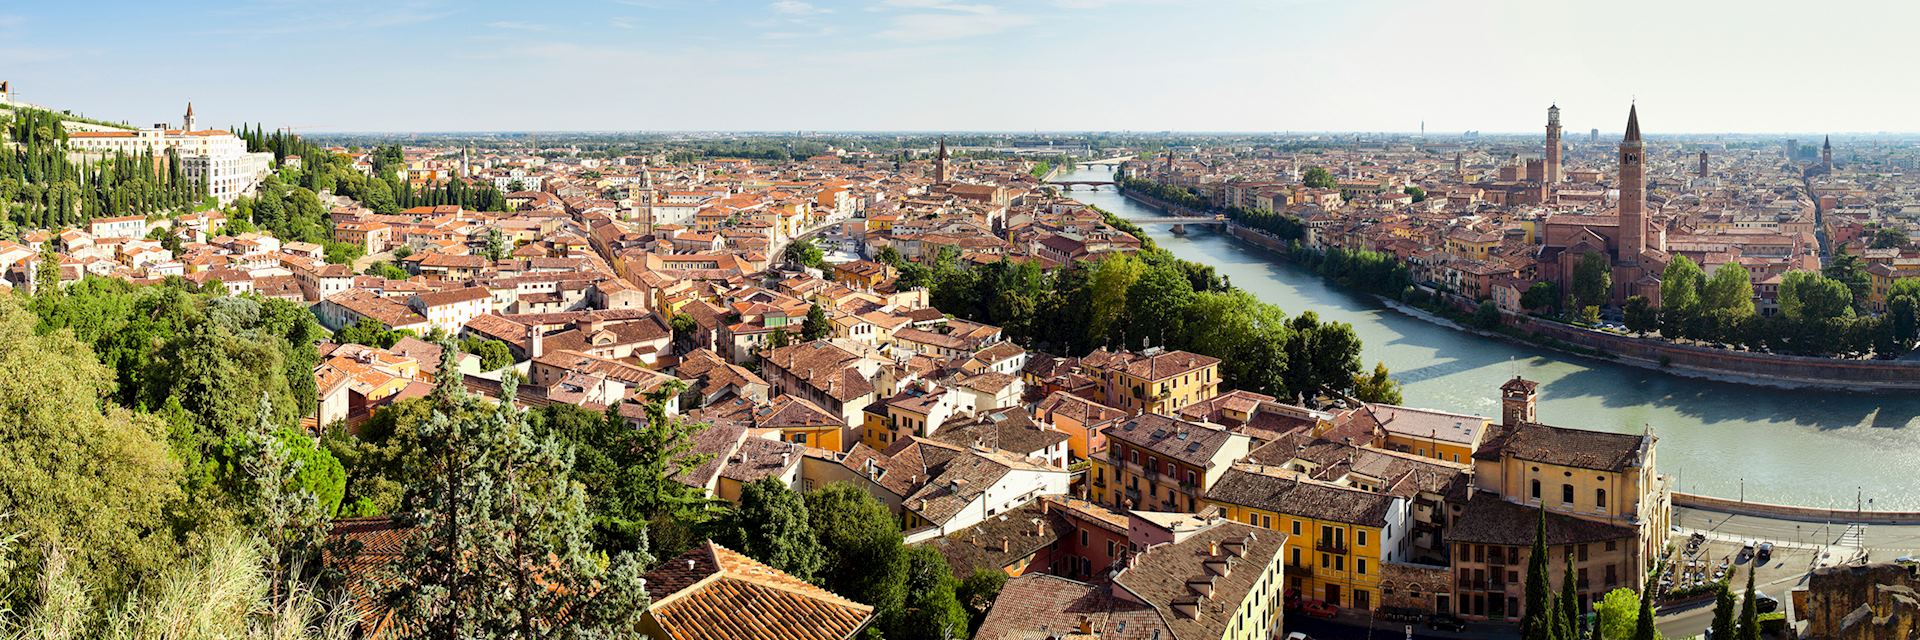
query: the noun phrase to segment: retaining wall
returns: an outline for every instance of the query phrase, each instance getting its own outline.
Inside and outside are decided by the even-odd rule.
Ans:
[[[1741,501],[1687,493],[1675,492],[1671,494],[1672,505],[1677,506],[1730,514],[1820,523],[1833,523],[1837,522],[1900,525],[1920,524],[1920,512],[1864,511],[1828,509]]]

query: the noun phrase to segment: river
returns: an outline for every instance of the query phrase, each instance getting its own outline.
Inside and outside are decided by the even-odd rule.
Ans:
[[[1182,259],[1212,266],[1234,285],[1293,314],[1311,310],[1323,319],[1351,323],[1362,340],[1366,368],[1383,360],[1402,385],[1407,405],[1498,417],[1498,386],[1516,374],[1541,383],[1538,415],[1541,422],[1568,427],[1635,433],[1650,424],[1659,439],[1657,465],[1681,490],[1720,497],[1807,506],[1852,509],[1863,494],[1868,509],[1920,510],[1920,393],[1864,393],[1763,387],[1685,377],[1483,338],[1426,322],[1383,307],[1376,299],[1347,291],[1258,247],[1206,227],[1192,227],[1185,236],[1171,234],[1169,225],[1142,224],[1160,245]],[[1070,196],[1137,222],[1161,213],[1126,199],[1107,187],[1091,192],[1082,187]],[[1111,169],[1081,166],[1057,180],[1109,180]]]

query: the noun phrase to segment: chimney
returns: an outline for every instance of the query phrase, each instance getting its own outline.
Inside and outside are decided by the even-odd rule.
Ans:
[[[1093,628],[1093,622],[1090,616],[1082,615],[1079,620],[1079,633],[1083,635],[1091,635],[1094,633]]]
[[[1044,532],[1045,528],[1043,519],[1036,518],[1034,521],[1034,534],[1036,538],[1044,537]]]
[[[1000,546],[1000,550],[1002,553],[1006,553],[1010,552],[1010,541],[1008,537],[1003,536]]]
[[[1208,545],[1208,557],[1217,557],[1219,554],[1219,546],[1217,541],[1210,541]]]

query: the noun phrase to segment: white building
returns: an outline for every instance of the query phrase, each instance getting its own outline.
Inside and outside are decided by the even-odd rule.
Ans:
[[[180,158],[184,174],[190,179],[204,181],[209,194],[225,205],[242,196],[251,194],[271,168],[273,154],[265,152],[249,153],[244,140],[230,132],[222,130],[196,130],[192,108],[190,103],[181,129],[168,129],[162,124],[134,131],[77,131],[69,134],[69,147],[85,152],[162,155],[171,148]]]

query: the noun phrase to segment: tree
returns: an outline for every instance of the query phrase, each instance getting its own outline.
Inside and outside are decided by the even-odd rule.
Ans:
[[[1529,556],[1528,568],[1524,588],[1524,609],[1521,624],[1521,635],[1524,640],[1554,640],[1555,635],[1552,625],[1555,609],[1552,605],[1552,594],[1547,562],[1547,547],[1545,541],[1545,509],[1539,509],[1536,534]]]
[[[832,336],[832,325],[827,313],[818,303],[814,303],[810,307],[803,323],[802,332],[802,339],[809,342],[828,338]]]
[[[1371,375],[1357,376],[1354,385],[1354,396],[1363,402],[1398,405],[1403,402],[1400,384],[1391,378],[1384,362],[1377,362]]]
[[[1870,285],[1870,278],[1865,269],[1865,263],[1860,257],[1847,252],[1844,247],[1837,248],[1822,271],[1823,275],[1844,285],[1849,291],[1851,301],[1866,301]]]
[[[810,523],[827,555],[818,577],[821,585],[838,594],[875,607],[876,618],[886,620],[901,608],[905,598],[907,568],[902,537],[897,521],[887,507],[867,492],[849,483],[836,482],[807,494],[805,498]]]
[[[989,568],[977,568],[974,572],[961,582],[956,591],[956,596],[962,605],[970,614],[969,632],[976,630],[998,597],[1008,578],[1006,572]]]
[[[1483,300],[1476,308],[1473,319],[1475,325],[1484,329],[1495,329],[1501,325],[1501,314],[1495,303],[1489,300]]]
[[[1179,325],[1180,315],[1166,311],[1184,308],[1192,299],[1194,292],[1190,281],[1171,259],[1164,259],[1155,263],[1149,263],[1126,291],[1127,338],[1124,342],[1129,346],[1147,344],[1166,345],[1171,336],[1177,336],[1181,330]]]
[[[1639,596],[1632,589],[1618,588],[1608,592],[1601,600],[1594,605],[1597,626],[1601,628],[1601,637],[1607,640],[1631,640],[1637,625],[1639,614]]]
[[[1417,203],[1422,202],[1427,198],[1427,194],[1421,187],[1415,186],[1408,186],[1403,189],[1403,193],[1412,196],[1413,202]]]
[[[1310,188],[1329,189],[1337,187],[1338,182],[1327,169],[1318,166],[1308,168],[1302,175],[1302,181],[1303,185]]]
[[[1900,228],[1883,226],[1875,230],[1872,238],[1870,247],[1875,249],[1898,248],[1905,247],[1910,240],[1905,230]]]
[[[1636,333],[1647,333],[1658,328],[1658,312],[1644,296],[1635,295],[1628,298],[1624,308],[1624,322],[1628,329]]]
[[[1611,266],[1603,253],[1591,252],[1581,256],[1573,271],[1571,289],[1576,308],[1605,305],[1611,296],[1612,285],[1611,274]]]
[[[1520,301],[1521,307],[1535,311],[1543,311],[1551,309],[1558,305],[1559,297],[1558,289],[1552,282],[1542,281],[1533,283],[1523,294]]]
[[[785,257],[793,263],[808,267],[819,268],[823,265],[824,252],[809,239],[803,239],[792,241],[785,249]]]
[[[1656,622],[1652,607],[1652,589],[1645,589],[1639,594],[1638,613],[1636,618],[1632,640],[1659,640],[1660,636],[1655,626]]]
[[[1558,599],[1564,624],[1561,635],[1568,640],[1577,640],[1580,636],[1580,627],[1582,619],[1575,583],[1576,571],[1571,553],[1566,558],[1561,590]]]
[[[325,526],[339,502],[344,483],[344,472],[330,454],[315,447],[310,436],[296,432],[287,432],[276,424],[269,396],[262,394],[257,418],[250,439],[250,451],[240,462],[253,483],[244,495],[249,525],[261,534],[272,598],[277,602],[292,581],[298,578],[295,572],[325,536]],[[297,457],[289,441],[302,444],[319,455]],[[320,481],[299,482],[301,472],[324,478]],[[310,462],[328,462],[325,467]]]
[[[570,405],[554,405],[536,410],[528,419],[538,433],[549,434],[576,451],[571,477],[587,489],[596,545],[612,549],[641,549],[651,542],[651,551],[662,557],[676,555],[694,542],[688,529],[707,522],[710,504],[703,490],[677,481],[681,475],[713,458],[711,454],[696,454],[693,439],[708,425],[688,422],[666,412],[666,404],[686,389],[682,383],[671,382],[648,394],[637,419],[628,419],[617,406],[598,413]]]
[[[1732,640],[1736,634],[1735,619],[1735,598],[1731,590],[1723,585],[1718,591],[1716,598],[1714,613],[1710,628],[1712,637],[1716,639],[1725,639]]]
[[[739,505],[718,520],[714,541],[803,580],[812,581],[824,562],[825,554],[809,521],[809,515],[803,498],[776,478],[769,476],[742,486]]]
[[[10,372],[0,378],[0,513],[8,514],[4,526],[34,547],[11,557],[27,567],[47,559],[44,551],[56,546],[66,548],[71,565],[105,591],[118,592],[129,580],[160,565],[175,546],[164,511],[180,497],[180,469],[163,439],[167,427],[156,418],[102,403],[114,384],[109,370],[96,361],[91,350],[65,331],[36,336],[33,317],[14,296],[0,296],[0,371]],[[0,571],[0,606],[19,603],[8,599],[28,592],[29,577],[17,571]]]
[[[763,348],[769,351],[787,347],[790,343],[790,338],[788,333],[784,327],[774,329],[769,336]]]
[[[482,371],[494,371],[514,363],[515,359],[511,351],[511,347],[501,340],[488,338],[470,337],[460,341],[459,345],[461,351],[480,357],[480,366]]]
[[[571,480],[572,457],[567,447],[550,435],[537,436],[512,403],[493,404],[466,394],[461,384],[442,384],[431,394],[432,415],[421,431],[425,467],[408,489],[402,523],[410,529],[400,558],[383,581],[386,602],[395,603],[396,615],[418,622],[423,633],[442,638],[625,635],[633,633],[648,600],[640,579],[648,557],[645,547],[606,556],[590,542],[590,519],[581,485]],[[438,380],[457,380],[453,345],[444,343]],[[510,375],[503,382],[503,397],[513,397],[515,381]]]
[[[1705,312],[1728,311],[1736,318],[1744,318],[1754,314],[1753,293],[1749,272],[1738,263],[1730,262],[1721,265],[1707,282],[1702,293],[1700,306]]]
[[[483,254],[488,260],[497,262],[505,257],[508,253],[507,241],[499,228],[489,226],[486,231]]]
[[[1759,630],[1756,592],[1755,587],[1755,572],[1751,566],[1747,572],[1747,584],[1742,602],[1738,624],[1734,637],[1735,640],[1758,640],[1760,634]]]
[[[901,607],[892,614],[887,636],[893,638],[923,638],[931,640],[966,637],[970,619],[956,596],[956,582],[943,555],[931,546],[913,545],[904,549],[905,579],[903,584],[905,595]]]
[[[1683,255],[1675,255],[1662,272],[1661,285],[1661,315],[1671,322],[1683,323],[1700,305],[1701,290],[1704,286],[1705,276],[1697,264]],[[1679,331],[1672,331],[1675,336]]]
[[[1783,275],[1778,294],[1778,302],[1782,315],[1791,320],[1822,320],[1850,314],[1852,294],[1845,284],[1817,273],[1806,271],[1790,271]]]

